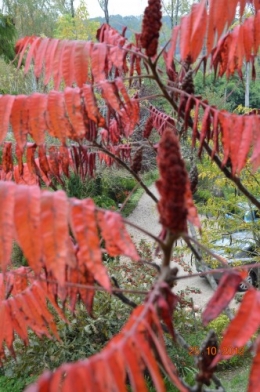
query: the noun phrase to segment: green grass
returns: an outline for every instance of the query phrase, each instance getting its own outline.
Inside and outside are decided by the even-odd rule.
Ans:
[[[239,367],[228,371],[216,372],[215,374],[221,382],[226,392],[247,392],[247,387],[250,367],[248,362],[243,368]],[[179,390],[173,385],[171,383],[168,379],[164,380],[167,392],[178,392]],[[189,383],[194,378],[194,374],[191,373],[186,375],[185,381]],[[155,388],[148,381],[148,388],[149,392],[156,392]],[[212,389],[213,384],[209,385]]]
[[[132,195],[126,204],[122,211],[122,215],[125,217],[129,216],[133,211],[136,207],[140,199],[144,193],[144,189],[142,187],[138,187],[137,189]],[[154,170],[144,174],[142,177],[142,180],[147,187],[151,186],[158,178],[158,170]]]
[[[250,370],[249,361],[242,367],[238,367],[238,368],[227,371],[217,372],[216,374],[217,376],[221,381],[227,392],[245,392],[247,391],[248,379]]]
[[[221,380],[222,384],[227,392],[246,392],[247,388],[249,373],[250,369],[249,362],[247,360],[245,366],[230,370],[217,372],[215,373],[217,377]],[[28,385],[34,381],[35,377],[31,377],[26,379],[18,378],[12,378],[4,376],[0,376],[0,392],[22,392],[25,388]],[[178,392],[178,389],[174,386],[167,380],[165,381],[167,392]],[[186,381],[190,381],[194,378],[194,374],[186,374]],[[149,392],[155,392],[154,388],[148,381],[148,388]]]
[[[0,376],[0,392],[22,392],[29,384],[33,383],[36,377],[22,378],[10,377],[4,376]]]

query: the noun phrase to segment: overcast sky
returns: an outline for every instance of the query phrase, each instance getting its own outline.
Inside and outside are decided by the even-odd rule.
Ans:
[[[114,15],[119,14],[123,16],[133,15],[136,16],[142,15],[145,8],[148,4],[148,0],[109,0],[109,14]],[[87,7],[90,17],[105,16],[99,5],[98,0],[86,0]],[[75,0],[75,6],[79,5],[79,0]],[[2,0],[0,0],[0,7],[2,7]]]
[[[142,15],[143,12],[148,3],[148,0],[109,0],[109,14],[112,15],[121,14],[119,15],[125,16],[132,15],[137,16]],[[103,16],[104,16],[104,14],[100,7],[98,3],[98,0],[86,0],[88,11],[90,15],[90,17]]]

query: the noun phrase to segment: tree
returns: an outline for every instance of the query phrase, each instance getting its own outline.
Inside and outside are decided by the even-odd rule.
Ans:
[[[86,5],[83,0],[81,0],[77,8],[75,13],[73,10],[74,15],[70,14],[65,14],[59,17],[56,24],[56,28],[54,34],[56,38],[63,39],[67,38],[68,39],[76,39],[83,40],[94,39],[96,31],[99,26],[99,22],[90,21],[89,16]]]
[[[40,1],[36,0],[2,0],[2,8],[4,13],[12,17],[16,27],[19,38],[28,35],[39,35],[43,34],[52,38],[56,21],[59,15],[69,13],[71,12],[70,5],[70,1],[56,0],[44,0]]]
[[[0,276],[0,334],[1,358],[5,357],[7,351],[14,352],[14,332],[25,344],[29,344],[28,327],[39,336],[58,337],[56,323],[58,315],[66,321],[64,307],[74,313],[77,302],[82,302],[91,315],[96,291],[103,291],[116,296],[134,308],[129,320],[118,335],[114,336],[101,352],[85,360],[62,365],[53,372],[47,371],[29,388],[28,392],[52,390],[68,391],[72,390],[125,391],[129,383],[134,391],[147,391],[146,379],[153,383],[157,391],[165,391],[162,373],[181,391],[199,391],[224,390],[215,373],[216,365],[222,360],[243,352],[244,347],[260,327],[259,304],[259,292],[253,287],[249,287],[236,314],[227,327],[219,347],[212,331],[200,347],[193,351],[173,325],[173,311],[177,312],[180,299],[173,288],[179,278],[177,269],[169,266],[177,239],[183,239],[202,265],[203,272],[214,285],[214,280],[201,259],[198,250],[201,246],[188,231],[188,224],[201,228],[192,196],[191,188],[180,147],[180,140],[188,138],[200,157],[206,153],[230,182],[259,209],[260,202],[245,186],[240,177],[249,157],[255,171],[259,166],[259,114],[241,115],[218,109],[194,91],[193,75],[200,66],[196,62],[206,41],[206,54],[202,60],[205,64],[210,60],[217,77],[243,74],[243,60],[254,62],[260,45],[259,23],[260,13],[258,2],[254,2],[257,12],[225,35],[223,30],[232,23],[238,6],[243,16],[245,2],[233,0],[228,3],[223,0],[202,1],[192,6],[191,11],[173,30],[169,51],[158,51],[158,42],[161,25],[161,0],[150,0],[144,15],[141,35],[136,35],[137,43],[133,44],[106,23],[96,32],[99,43],[53,39],[32,36],[20,39],[16,46],[20,66],[25,56],[25,74],[33,61],[35,77],[43,77],[45,86],[52,82],[55,89],[46,94],[36,93],[29,95],[5,95],[0,98],[0,139],[3,143],[0,191],[0,260],[2,272]],[[55,190],[55,181],[63,184],[63,176],[74,170],[84,177],[88,173],[93,175],[97,159],[107,165],[120,164],[133,176],[157,205],[163,232],[157,237],[150,235],[162,252],[162,264],[156,267],[158,275],[149,291],[132,291],[146,298],[137,303],[129,300],[126,292],[109,277],[108,270],[102,260],[103,252],[113,256],[125,255],[137,263],[143,263],[126,229],[127,222],[119,213],[98,208],[91,199],[68,198],[62,190],[53,191],[39,189],[40,182]],[[144,127],[143,145],[148,144],[153,127],[158,131],[159,143],[154,145],[160,177],[157,183],[160,200],[145,186],[140,175],[142,160],[142,148],[131,142],[140,117],[140,101],[150,115]],[[202,314],[202,321],[206,325],[227,308],[250,267],[228,270],[224,260],[216,255],[226,271],[215,293]],[[181,378],[167,353],[164,341],[165,332],[195,356],[197,369],[192,388]],[[157,85],[158,93],[150,97],[130,96],[125,84],[147,77]],[[254,342],[255,355],[252,364],[248,391],[258,391],[260,346],[258,338]],[[28,267],[10,268],[10,256],[13,240],[18,242],[28,262]],[[164,113],[149,103],[150,99],[162,96],[170,105],[175,115]],[[53,136],[60,144],[46,145],[46,137]],[[162,53],[165,61],[165,73],[157,63]],[[15,142],[5,141],[10,125]],[[173,60],[176,50],[180,48],[180,66]],[[143,232],[149,235],[149,228],[137,228]],[[12,149],[17,162],[14,166]],[[28,142],[29,134],[35,143]],[[54,317],[49,304],[56,313]]]
[[[180,19],[180,17],[187,13],[188,13],[190,6],[190,1],[188,0],[183,1],[179,0],[169,0],[167,1],[163,0],[162,3],[164,12],[170,17],[171,22],[171,26],[172,28],[177,25]]]
[[[14,49],[14,45],[17,33],[14,23],[14,22],[10,16],[6,15],[0,14],[0,31],[1,35],[0,42],[0,55],[2,55],[6,61],[10,61],[14,59],[15,54]]]
[[[98,2],[100,6],[103,11],[105,16],[105,20],[108,25],[109,23],[109,15],[108,6],[109,0],[98,0]]]

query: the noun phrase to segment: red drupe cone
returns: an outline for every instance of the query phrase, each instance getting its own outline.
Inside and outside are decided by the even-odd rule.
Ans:
[[[146,56],[152,57],[156,55],[157,51],[159,36],[159,32],[162,25],[161,18],[162,20],[161,4],[161,0],[149,0],[148,5],[145,10],[143,19],[141,36],[140,39],[142,47],[146,50]]]
[[[160,174],[160,178],[156,184],[161,197],[158,203],[158,208],[160,215],[160,221],[165,228],[169,229],[174,233],[187,232],[187,224],[188,210],[186,204],[186,193],[188,178],[184,162],[181,156],[178,139],[172,128],[166,128],[159,144],[157,160]]]

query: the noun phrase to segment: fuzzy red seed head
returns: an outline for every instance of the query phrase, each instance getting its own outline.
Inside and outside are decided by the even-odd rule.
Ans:
[[[145,124],[143,133],[143,137],[148,139],[153,129],[153,119],[151,115],[147,120]]]
[[[187,222],[188,210],[187,210],[185,197],[187,186],[188,178],[183,159],[181,157],[178,139],[172,128],[166,128],[159,144],[157,160],[160,174],[160,178],[156,184],[161,197],[158,204],[158,208],[160,215],[160,221],[164,227],[169,229],[175,233],[187,232]]]
[[[148,5],[145,10],[143,19],[141,37],[140,36],[141,45],[146,51],[146,56],[152,57],[156,55],[157,51],[159,36],[159,32],[162,25],[161,21],[162,17],[161,6],[161,0],[149,0]]]

